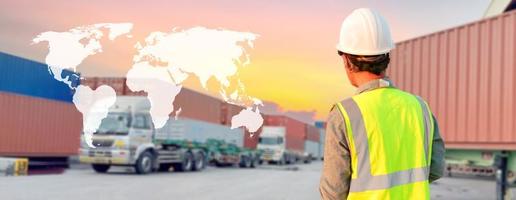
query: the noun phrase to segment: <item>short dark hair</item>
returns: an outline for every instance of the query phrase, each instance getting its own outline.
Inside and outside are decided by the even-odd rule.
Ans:
[[[338,51],[339,56],[344,56],[349,59],[349,60],[358,70],[359,71],[367,71],[377,75],[379,75],[386,70],[390,61],[389,53],[377,55],[368,56],[364,56],[356,55],[345,53],[341,51]]]

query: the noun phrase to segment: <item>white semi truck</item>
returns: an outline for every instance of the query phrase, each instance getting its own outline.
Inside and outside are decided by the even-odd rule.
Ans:
[[[98,130],[93,136],[93,145],[97,148],[90,148],[82,139],[79,154],[80,162],[91,164],[95,171],[101,173],[107,172],[111,166],[133,166],[137,174],[145,174],[155,171],[168,171],[172,166],[175,171],[199,171],[204,169],[209,162],[218,165],[240,165],[240,167],[253,167],[257,165],[259,157],[257,151],[243,148],[241,144],[243,135],[243,129],[230,129],[226,126],[187,119],[169,119],[164,127],[160,129],[155,129],[149,112],[150,104],[146,97],[138,96],[118,96],[115,104],[109,110],[108,116],[103,120]]]
[[[312,161],[312,156],[308,152],[304,151],[304,140],[298,141],[293,141],[299,139],[287,134],[286,128],[283,126],[264,126],[260,134],[259,141],[257,148],[263,152],[261,156],[261,161],[264,162],[275,163],[280,165],[287,164],[292,164],[301,161],[308,163]],[[301,142],[301,147],[299,146],[300,142]]]

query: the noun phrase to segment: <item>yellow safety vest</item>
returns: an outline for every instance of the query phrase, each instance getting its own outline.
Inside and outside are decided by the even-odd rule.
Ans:
[[[383,87],[356,95],[336,104],[343,116],[346,128],[346,137],[349,144],[351,159],[352,176],[348,198],[352,200],[359,199],[376,199],[397,200],[414,199],[419,200],[430,199],[428,178],[430,166],[433,131],[433,118],[427,103],[420,98],[392,87]]]

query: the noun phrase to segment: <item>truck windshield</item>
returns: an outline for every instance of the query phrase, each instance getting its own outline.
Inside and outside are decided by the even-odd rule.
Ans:
[[[274,145],[275,144],[282,144],[283,142],[283,138],[279,137],[260,137],[259,139],[259,143],[262,144]]]
[[[109,113],[107,117],[103,119],[100,126],[98,130],[95,134],[112,135],[127,135],[129,131],[129,127],[130,125],[131,119],[129,115],[124,113]]]

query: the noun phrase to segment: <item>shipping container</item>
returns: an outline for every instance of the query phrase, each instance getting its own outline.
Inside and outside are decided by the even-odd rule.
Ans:
[[[509,170],[507,178],[513,185],[516,180],[516,117],[516,50],[516,11],[511,11],[500,15],[446,30],[398,43],[391,55],[391,63],[386,74],[392,79],[396,87],[423,97],[428,103],[439,124],[440,132],[446,144],[447,174],[463,174],[487,176],[495,177],[496,168],[495,164],[506,163]],[[508,162],[495,162],[497,157],[503,159],[507,158]]]
[[[231,126],[231,121],[232,117],[240,113],[245,108],[241,106],[236,105],[223,102],[221,105],[221,124],[228,125],[226,126]],[[255,133],[250,133],[246,128],[245,132],[244,143],[244,147],[252,149],[256,149],[258,143],[260,130],[259,130]]]
[[[326,121],[316,121],[315,124],[316,127],[320,129],[326,129],[326,123],[327,125]]]
[[[287,137],[286,143],[287,149],[291,149],[299,151],[304,151],[304,143],[306,136],[306,129],[304,123],[286,116],[280,115],[264,115],[264,126],[282,126],[286,128],[286,139]]]
[[[206,143],[208,139],[213,139],[222,140],[227,143],[234,144],[239,147],[244,147],[244,133],[243,128],[231,129],[227,126],[205,122],[197,120],[189,119],[180,119],[176,120],[171,117],[163,128],[157,129],[155,139],[158,140],[185,140],[189,141],[202,143]]]
[[[76,155],[79,147],[79,139],[82,127],[82,118],[72,102],[73,92],[66,84],[55,80],[45,64],[40,63],[0,52],[0,156],[13,156],[30,157],[31,161],[35,159],[47,161],[58,160],[71,155]],[[79,75],[63,69],[63,76],[69,76],[73,87],[79,83]]]
[[[244,147],[252,149],[256,149],[259,141],[259,136],[261,131],[261,127],[257,132],[253,133],[250,133],[247,129],[245,130],[244,143]]]
[[[0,155],[5,156],[40,157],[64,157],[72,155],[76,155],[79,147],[80,136],[82,129],[82,117],[73,104],[47,99],[29,97],[12,93],[0,92],[0,130]]]
[[[177,109],[181,108],[182,112],[178,115],[181,116],[213,123],[220,124],[221,120],[221,107],[223,103],[221,100],[192,90],[191,89],[183,88],[180,93],[176,97],[174,103],[174,107]]]
[[[316,120],[315,125],[318,129],[319,135],[319,153],[320,157],[318,157],[322,160],[324,155],[324,151],[325,137],[326,125],[327,125],[326,121],[317,121]]]
[[[516,12],[512,11],[498,16],[402,42],[398,43],[392,53],[392,61],[387,73],[397,87],[423,97],[429,104],[439,123],[439,127],[446,142],[447,148],[502,149],[516,150],[516,107],[514,103],[516,99],[516,47]]]
[[[239,114],[244,108],[244,107],[228,103],[224,102],[222,102],[221,109],[221,124],[227,125],[230,126],[232,117]]]
[[[320,139],[320,135],[319,130],[316,126],[308,124],[305,124],[306,130],[306,140],[308,140],[313,141],[318,143]]]
[[[54,79],[48,68],[45,64],[26,59],[12,55],[0,52],[0,91],[27,96],[54,100],[71,103],[72,102],[73,92],[67,85]],[[73,87],[79,84],[79,74],[77,74],[67,70],[63,70],[62,77],[69,76]]]
[[[181,108],[180,116],[219,124],[225,121],[227,117],[222,117],[221,111],[222,109],[223,101],[214,97],[194,91],[190,89],[183,87],[180,92],[176,97],[174,101],[174,108],[176,111]],[[85,77],[83,82],[92,88],[95,89],[101,85],[107,85],[112,87],[116,91],[117,95],[136,96],[146,96],[146,92],[132,92],[125,83],[127,78],[117,77]],[[175,116],[175,112],[171,112],[171,116]]]
[[[319,155],[319,142],[312,141],[310,140],[306,140],[304,145],[305,151],[306,152],[310,155],[311,158],[309,159],[320,159],[321,157],[321,155]]]
[[[320,159],[322,160],[324,157],[325,139],[325,129],[319,129],[320,137],[319,147],[319,151]]]

